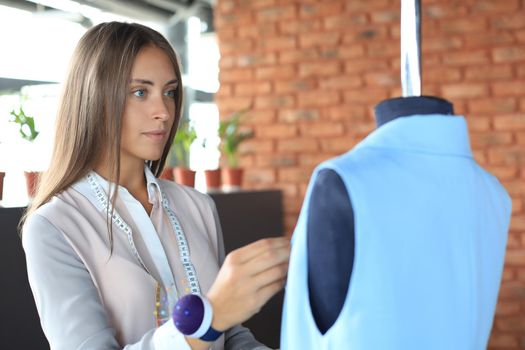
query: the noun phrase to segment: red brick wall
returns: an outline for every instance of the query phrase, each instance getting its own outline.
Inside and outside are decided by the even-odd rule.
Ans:
[[[311,171],[321,161],[347,151],[374,129],[373,106],[383,99],[400,95],[399,61],[399,0],[217,0],[215,22],[221,53],[220,70],[221,87],[215,99],[223,116],[252,104],[253,112],[246,123],[255,129],[255,137],[242,147],[242,164],[246,169],[245,186],[251,188],[277,187],[284,191],[285,221],[288,234],[294,227]],[[525,349],[525,17],[525,0],[422,0],[423,94],[445,97],[454,103],[456,113],[467,116],[476,160],[501,180],[513,198],[513,215],[502,287],[491,343],[493,349]]]

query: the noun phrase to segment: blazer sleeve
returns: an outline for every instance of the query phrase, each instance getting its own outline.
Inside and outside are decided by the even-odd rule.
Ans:
[[[43,330],[53,350],[121,349],[130,350],[147,350],[190,349],[183,335],[177,331],[170,321],[158,328],[149,330],[137,343],[120,346],[115,337],[115,331],[109,324],[105,309],[99,297],[98,291],[91,278],[90,273],[64,236],[54,225],[41,215],[33,214],[26,222],[23,229],[22,241],[26,257],[28,277],[42,325]]]
[[[265,350],[270,349],[256,340],[254,336],[249,329],[240,325],[238,325],[233,327],[225,332],[225,350]],[[221,267],[225,258],[225,254],[224,241],[220,222],[215,203],[210,197],[208,197],[213,214],[217,233],[219,264]]]

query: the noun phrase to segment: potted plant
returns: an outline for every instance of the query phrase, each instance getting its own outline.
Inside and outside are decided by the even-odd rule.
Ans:
[[[175,157],[170,147],[170,151],[168,153],[164,167],[159,177],[162,179],[168,180],[170,181],[174,181],[174,175],[173,175],[175,163]]]
[[[238,148],[241,143],[246,140],[253,137],[253,130],[244,130],[240,128],[240,122],[244,115],[248,112],[248,107],[231,115],[220,122],[219,127],[219,136],[221,139],[221,152],[225,157],[226,165],[222,170],[223,187],[228,188],[240,188],[242,183],[243,169],[238,167]]]
[[[21,105],[18,110],[19,111],[13,110],[10,113],[11,117],[9,121],[14,123],[19,124],[19,131],[20,135],[23,139],[33,143],[39,134],[35,127],[34,118],[30,116],[26,115]],[[32,171],[26,171],[24,172],[26,180],[27,191],[30,198],[34,196],[40,173]]]
[[[1,171],[0,172],[0,201],[2,200],[3,196],[3,184],[5,176],[5,172]],[[1,141],[0,143],[1,145]]]
[[[221,186],[221,171],[220,167],[216,167],[218,168],[205,169],[204,172],[206,184],[206,191],[209,192],[220,190]],[[211,148],[215,150],[220,156],[218,149],[218,144],[217,140],[220,141],[216,135],[215,137],[205,137],[202,141],[202,148]]]
[[[191,145],[197,137],[194,127],[187,121],[183,121],[180,125],[175,136],[170,152],[175,158],[175,163],[176,165],[173,170],[175,181],[179,183],[190,187],[194,187],[195,179],[195,171],[191,170],[189,166],[190,158],[190,149]]]
[[[3,196],[3,185],[5,174],[5,172],[0,171],[0,201],[2,200]]]
[[[167,164],[168,165],[165,165],[159,177],[162,179],[168,180],[170,181],[174,181],[173,168]]]

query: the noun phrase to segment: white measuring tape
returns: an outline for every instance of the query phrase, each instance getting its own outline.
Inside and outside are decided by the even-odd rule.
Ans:
[[[188,243],[178,218],[170,207],[167,198],[161,189],[162,205],[164,210],[168,216],[172,227],[175,233],[178,244],[180,260],[184,269],[190,290],[192,294],[201,294],[200,288],[194,266],[191,261]],[[145,265],[138,252],[134,243],[132,235],[132,231],[129,226],[120,216],[116,210],[113,210],[112,220],[115,225],[126,234],[132,251],[138,261],[148,274],[152,275]],[[170,271],[169,264],[158,235],[154,235],[154,237],[145,238],[144,240],[151,254],[157,256],[166,265],[167,269],[158,269],[161,271]],[[107,211],[111,209],[111,205],[106,194],[102,189],[100,183],[96,180],[96,175],[91,172],[86,177],[102,207]],[[168,277],[163,278],[166,290],[172,287],[176,295],[175,284],[172,274]],[[171,299],[169,304],[176,303],[177,296],[172,293],[168,293],[168,298]],[[162,257],[159,256],[159,250],[163,252]]]

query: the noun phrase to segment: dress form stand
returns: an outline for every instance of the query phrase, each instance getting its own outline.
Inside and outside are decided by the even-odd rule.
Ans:
[[[325,169],[320,171],[313,186],[307,222],[308,276],[308,284],[311,310],[319,331],[323,334],[335,323],[343,306],[351,280],[354,257],[355,239],[353,210],[351,201],[341,178],[333,170]],[[403,97],[389,99],[381,102],[375,108],[376,125],[379,127],[397,118],[415,115],[453,115],[453,105],[448,101],[441,98],[429,96],[421,96],[420,4],[420,0],[402,0],[401,7],[401,74]]]

